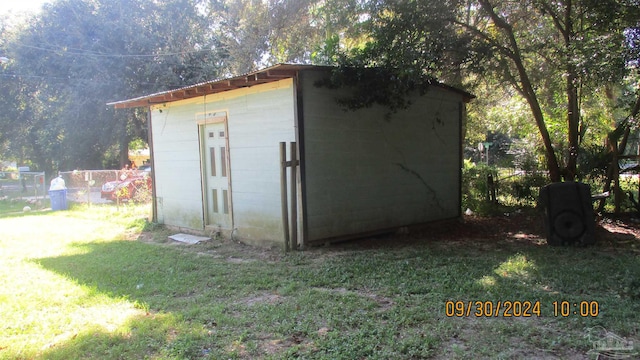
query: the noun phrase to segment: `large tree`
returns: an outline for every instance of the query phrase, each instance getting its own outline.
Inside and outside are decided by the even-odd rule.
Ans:
[[[144,111],[114,110],[103,105],[108,102],[188,85],[232,74],[242,73],[279,62],[309,62],[324,39],[324,23],[316,21],[320,0],[172,0],[164,1],[142,0],[55,0],[45,5],[41,13],[10,29],[1,28],[0,55],[12,59],[3,69],[4,81],[0,84],[1,100],[10,110],[0,114],[0,143],[3,155],[32,160],[40,168],[46,171],[61,169],[115,166],[115,162],[126,160],[128,143],[137,138],[145,138]]]
[[[60,169],[83,168],[99,168],[105,165],[105,156],[112,154],[111,167],[117,162],[126,160],[128,143],[135,138],[146,138],[143,113],[134,111],[116,111],[106,106],[106,102],[187,85],[217,77],[219,70],[216,42],[208,34],[206,18],[198,10],[196,0],[175,0],[159,2],[139,0],[108,1],[104,0],[58,0],[44,6],[40,14],[29,18],[27,22],[3,32],[4,55],[12,60],[4,69],[5,80],[0,89],[10,102],[5,107],[12,110],[0,116],[0,129],[8,128],[12,130],[0,132],[6,151],[16,157],[30,158],[39,168],[48,172]]]
[[[299,63],[306,63],[310,61],[315,48],[319,47],[324,39],[324,28],[317,23],[314,11],[321,0],[211,0],[206,8],[212,36],[217,39],[225,55],[225,64],[229,74],[237,74],[249,72],[265,66],[286,62]]]
[[[427,75],[432,75],[454,84],[490,77],[497,84],[511,87],[525,99],[545,150],[547,166],[552,181],[572,180],[576,177],[578,149],[585,132],[581,115],[581,104],[584,94],[605,83],[621,81],[626,71],[629,51],[628,34],[639,26],[640,10],[637,0],[531,0],[521,1],[499,0],[451,0],[439,2],[420,0],[381,1],[366,2],[369,8],[367,21],[369,41],[352,51],[343,53],[340,62],[352,66],[375,66],[392,69],[399,73],[397,78],[405,82]],[[412,86],[400,85],[388,86],[388,97],[394,96],[394,92],[411,90]],[[560,118],[565,118],[562,126],[555,126]]]

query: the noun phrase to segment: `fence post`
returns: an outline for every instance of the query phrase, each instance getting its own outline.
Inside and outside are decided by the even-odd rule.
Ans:
[[[496,189],[494,180],[493,176],[490,172],[487,176],[487,200],[490,202],[496,203],[497,202]]]
[[[91,207],[91,185],[92,175],[91,171],[87,171],[86,173],[85,171],[85,180],[87,184],[87,199],[88,207]]]

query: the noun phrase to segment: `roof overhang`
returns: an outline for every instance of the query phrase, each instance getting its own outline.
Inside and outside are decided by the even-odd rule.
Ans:
[[[299,71],[304,70],[329,70],[335,68],[328,66],[289,64],[279,64],[264,69],[238,76],[228,78],[209,81],[185,87],[156,93],[126,100],[107,103],[108,106],[113,106],[117,109],[144,107],[170,102],[204,96],[256,85],[263,84],[296,77]],[[462,95],[464,102],[468,102],[476,96],[459,89],[438,82],[433,84],[437,86],[454,92]]]
[[[209,81],[176,89],[161,92],[130,99],[108,103],[109,106],[113,106],[117,109],[144,107],[175,101],[208,95],[272,82],[295,77],[300,70],[309,69],[325,69],[329,67],[323,67],[311,65],[280,64],[268,68],[234,77]]]

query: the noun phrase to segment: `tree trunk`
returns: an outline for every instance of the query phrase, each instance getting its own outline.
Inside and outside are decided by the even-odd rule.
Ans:
[[[565,180],[570,181],[574,181],[576,176],[577,168],[577,160],[579,148],[579,140],[578,136],[579,132],[580,114],[578,102],[578,96],[577,83],[579,80],[574,66],[569,57],[571,53],[570,49],[573,38],[573,25],[571,16],[572,8],[572,2],[568,0],[565,6],[565,27],[563,33],[565,45],[567,70],[566,88],[567,102],[567,112],[568,138],[569,150],[567,164],[564,173]]]
[[[128,151],[129,151],[128,147],[128,143],[126,135],[121,140],[119,147],[119,154],[120,166],[121,168],[125,166],[127,164],[129,164],[129,160]]]
[[[523,62],[521,52],[511,26],[495,12],[491,3],[487,0],[480,0],[479,2],[483,9],[488,13],[496,27],[502,29],[509,39],[510,48],[501,48],[502,53],[512,60],[518,71],[518,84],[517,88],[521,89],[523,95],[527,101],[532,111],[538,129],[544,144],[549,175],[552,182],[558,182],[562,181],[560,169],[555,151],[552,144],[541,107]]]
[[[625,130],[619,145],[615,145],[616,139],[613,139],[610,135],[607,139],[612,156],[612,161],[609,165],[607,171],[607,177],[604,185],[603,192],[609,192],[611,189],[611,182],[615,180],[617,169],[619,165],[617,159],[619,154],[623,154],[625,152],[631,130],[631,126],[628,122],[629,119],[634,119],[640,111],[640,87],[638,90],[638,97],[630,115],[620,126],[624,126]],[[602,212],[604,209],[606,199],[602,198],[599,202],[597,212]],[[614,188],[614,190],[618,190]]]
[[[564,174],[565,181],[574,181],[576,176],[577,168],[577,161],[579,149],[579,132],[580,116],[578,102],[578,93],[576,85],[577,78],[573,66],[569,66],[567,80],[567,111],[569,154]]]
[[[526,94],[525,97],[534,115],[536,123],[545,147],[545,151],[550,180],[553,182],[558,182],[562,181],[560,169],[556,155],[550,137],[539,102],[534,93],[528,78],[522,79],[521,80],[522,85],[528,87],[531,94]]]

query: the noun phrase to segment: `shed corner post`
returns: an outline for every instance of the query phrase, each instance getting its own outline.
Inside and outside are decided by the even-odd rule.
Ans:
[[[149,148],[150,159],[149,159],[151,166],[152,170],[149,175],[151,176],[152,206],[152,217],[151,222],[155,224],[158,220],[157,197],[156,188],[155,165],[154,156],[152,124],[152,111],[151,106],[147,106],[147,140]]]
[[[294,125],[296,141],[296,151],[297,173],[296,183],[298,187],[296,202],[297,207],[296,214],[296,219],[298,223],[296,227],[297,246],[299,250],[304,250],[307,244],[308,234],[307,204],[305,160],[305,119],[303,85],[305,71],[297,71],[294,80],[294,102],[295,108],[294,121]]]
[[[297,153],[297,145],[295,141],[290,144],[291,168],[290,176],[291,207],[291,225],[290,246],[292,250],[298,250],[298,227],[297,223],[298,209],[297,203],[298,199],[297,192],[297,171],[298,166]]]

